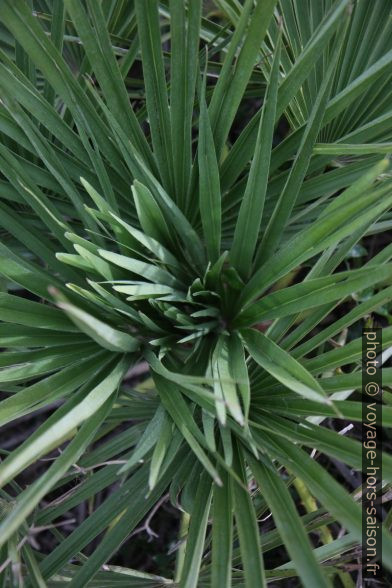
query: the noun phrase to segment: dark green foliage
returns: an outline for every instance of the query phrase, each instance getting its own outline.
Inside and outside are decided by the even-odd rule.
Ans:
[[[0,521],[1,586],[55,586],[102,586],[258,587],[275,578],[306,586],[355,585],[338,556],[357,548],[362,538],[358,489],[338,480],[330,466],[335,461],[361,469],[361,443],[338,432],[350,421],[360,421],[360,328],[373,312],[391,319],[392,245],[353,258],[353,248],[391,229],[392,184],[388,154],[392,149],[392,35],[389,0],[216,0],[213,4],[199,0],[33,0],[0,0],[0,174],[0,268],[3,290],[0,294],[0,345],[1,425],[47,410],[49,415],[0,465]],[[186,542],[179,544],[170,579],[107,563],[167,493],[174,508],[181,508]],[[87,501],[91,512],[70,534],[55,526],[68,512]],[[35,528],[50,525],[57,546],[45,556],[29,538]],[[28,486],[19,480],[19,475],[50,452],[53,459]],[[129,370],[147,361],[151,377],[133,388],[129,384]],[[384,524],[385,569],[392,569],[392,538]],[[385,392],[384,426],[392,426],[391,393]],[[384,455],[385,494],[392,479],[392,459]],[[392,345],[392,326],[383,329],[384,348]],[[271,512],[274,522],[261,534],[260,521]],[[284,139],[277,143],[279,123],[289,127]],[[95,507],[95,495],[111,488],[105,500]],[[391,385],[391,370],[385,369],[385,385]],[[288,557],[276,564],[276,549]]]

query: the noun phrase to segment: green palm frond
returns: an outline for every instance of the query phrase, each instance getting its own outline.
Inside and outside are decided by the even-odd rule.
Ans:
[[[373,312],[390,316],[392,293],[391,244],[353,263],[353,249],[392,228],[392,177],[388,155],[392,149],[392,34],[390,0],[217,0],[214,4],[197,0],[85,0],[0,0],[0,231],[0,271],[4,287],[0,295],[0,422],[3,427],[46,410],[49,415],[13,452],[4,451],[0,471],[0,546],[3,586],[103,586],[258,587],[277,580],[298,582],[307,587],[355,584],[343,564],[355,560],[362,537],[360,487],[350,489],[330,472],[334,460],[361,471],[361,442],[337,432],[349,421],[360,421],[361,327]],[[112,557],[165,497],[183,513],[182,533],[172,574],[156,575],[110,564]],[[91,513],[67,535],[55,522],[87,500]],[[28,486],[18,477],[44,456],[58,449],[54,460]],[[57,546],[45,556],[30,538],[39,527],[49,527]],[[132,388],[129,383],[130,369],[146,361],[151,378]],[[383,565],[391,571],[392,538],[386,523],[383,527]],[[392,459],[383,454],[383,488],[392,483]],[[392,427],[389,391],[383,406],[383,425]],[[392,326],[383,329],[383,349],[392,347]],[[260,520],[271,514],[274,523],[261,534]],[[392,384],[391,368],[383,368],[384,385]],[[316,508],[297,509],[306,497]],[[95,497],[106,490],[106,499],[95,505]],[[277,564],[276,549],[288,556]]]

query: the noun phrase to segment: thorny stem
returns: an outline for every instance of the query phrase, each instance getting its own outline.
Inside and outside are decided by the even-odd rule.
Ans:
[[[179,532],[179,542],[180,544],[177,553],[176,563],[175,582],[179,582],[181,577],[184,562],[186,546],[186,541],[185,537],[187,536],[189,526],[190,516],[188,513],[184,512],[182,514]]]
[[[308,513],[313,512],[317,510],[317,503],[302,480],[296,477],[293,484],[305,508]],[[339,570],[337,573],[344,588],[354,588],[355,585],[350,575],[343,571]],[[323,544],[333,543],[333,537],[327,525],[325,525],[320,528],[320,539]]]

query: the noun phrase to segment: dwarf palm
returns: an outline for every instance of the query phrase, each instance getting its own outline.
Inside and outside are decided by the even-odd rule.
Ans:
[[[157,586],[175,581],[181,586],[263,586],[268,579],[298,576],[305,586],[327,586],[337,573],[348,587],[353,580],[329,560],[360,545],[361,515],[357,489],[351,494],[307,450],[311,448],[360,471],[361,444],[324,425],[324,419],[360,421],[361,403],[347,398],[360,386],[361,339],[334,347],[333,340],[391,301],[392,247],[387,246],[354,270],[349,255],[360,240],[390,228],[391,184],[387,159],[392,133],[390,72],[392,57],[389,1],[380,0],[370,19],[368,2],[343,0],[296,2],[217,0],[218,19],[211,19],[200,0],[81,2],[77,0],[33,3],[2,0],[3,42],[0,57],[1,112],[0,270],[10,291],[0,294],[1,385],[5,396],[0,406],[2,425],[49,406],[58,408],[0,466],[3,508],[0,539],[5,560],[22,564],[18,573],[37,585]],[[186,544],[180,547],[174,580],[104,565],[167,491],[173,504],[185,512]],[[26,540],[33,527],[47,525],[119,480],[119,487],[68,536],[56,531],[57,547],[45,558]],[[47,470],[25,489],[17,485],[18,474],[58,446],[63,449]],[[142,360],[147,362],[153,379],[149,389],[130,389],[126,373]],[[285,544],[289,561],[282,567],[269,564],[269,551]],[[271,512],[277,529],[260,535],[257,519]],[[298,514],[295,496],[319,501],[320,507]],[[291,127],[285,139],[275,146],[276,125],[283,118]],[[384,528],[385,565],[390,568],[391,537]],[[246,108],[255,97],[263,103],[243,124]],[[321,529],[326,541],[315,548],[308,533]],[[392,460],[384,455],[384,481],[392,482]],[[87,559],[82,550],[105,531],[95,551]],[[327,526],[336,520],[342,532],[335,538]],[[392,425],[391,408],[384,406],[384,425]],[[391,345],[392,327],[383,332],[383,345]],[[353,300],[347,312],[333,313],[346,300]],[[45,498],[55,489],[57,498],[51,505]],[[80,483],[69,493],[69,484],[81,477]],[[365,289],[368,296],[350,298]]]

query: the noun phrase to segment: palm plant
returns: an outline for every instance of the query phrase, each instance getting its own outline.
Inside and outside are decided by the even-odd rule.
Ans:
[[[0,272],[4,279],[0,302],[1,389],[0,420],[2,426],[42,410],[50,416],[10,454],[4,451],[0,471],[2,586],[104,586],[259,587],[270,581],[297,578],[305,586],[354,585],[343,564],[357,561],[361,535],[361,487],[349,489],[330,472],[333,460],[361,471],[361,443],[337,432],[349,421],[361,421],[361,402],[350,397],[360,388],[361,340],[357,329],[375,312],[389,312],[392,290],[391,244],[358,262],[353,250],[368,237],[391,229],[391,180],[387,155],[392,146],[392,35],[389,0],[370,3],[365,0],[215,0],[216,12],[200,0],[85,0],[1,0],[0,223]],[[165,496],[183,513],[175,570],[171,578],[106,564]],[[108,487],[113,491],[67,536],[55,522]],[[51,464],[27,487],[17,482],[19,474],[59,447]],[[58,545],[46,556],[30,540],[36,528],[49,527]],[[127,380],[131,369],[144,360],[152,379],[132,388]],[[383,528],[383,562],[392,569],[390,515]],[[392,482],[392,458],[383,455],[383,490]],[[384,392],[383,424],[392,427],[391,395]],[[276,143],[276,127],[284,119],[290,127],[284,140]],[[260,534],[259,519],[271,514],[274,526]],[[270,553],[284,545],[288,557],[277,563]],[[392,344],[392,326],[383,330],[384,349]],[[98,537],[94,551],[87,557],[83,550]],[[392,384],[391,370],[383,369],[385,385]]]

